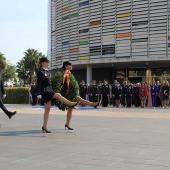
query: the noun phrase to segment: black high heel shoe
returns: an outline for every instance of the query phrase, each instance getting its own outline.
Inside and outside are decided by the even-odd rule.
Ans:
[[[68,130],[73,130],[73,128],[70,128],[69,125],[68,127],[66,123],[65,125],[65,129],[68,128]]]
[[[78,103],[79,102],[75,102],[77,103],[70,107],[74,108]]]
[[[97,105],[94,106],[95,110],[99,105],[99,103],[98,101]]]
[[[42,132],[50,133],[52,132],[48,130],[43,127],[42,128]]]

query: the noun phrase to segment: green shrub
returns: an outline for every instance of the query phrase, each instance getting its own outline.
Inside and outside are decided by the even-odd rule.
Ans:
[[[28,87],[5,87],[6,95],[7,95],[5,99],[3,99],[3,103],[6,104],[28,104],[29,102],[29,92]]]

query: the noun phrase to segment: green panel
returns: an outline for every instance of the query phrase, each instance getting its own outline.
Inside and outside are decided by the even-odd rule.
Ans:
[[[89,41],[83,41],[78,43],[80,44],[78,45],[84,45],[89,44]]]
[[[78,13],[74,13],[76,14],[72,14],[71,13],[70,18],[77,17],[78,15]]]

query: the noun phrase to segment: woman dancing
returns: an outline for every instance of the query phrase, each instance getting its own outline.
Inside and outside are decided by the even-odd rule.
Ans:
[[[42,131],[47,133],[51,133],[52,132],[47,129],[47,123],[48,121],[51,104],[51,100],[53,99],[57,99],[63,103],[67,104],[68,105],[72,108],[74,108],[75,104],[76,105],[78,104],[76,102],[72,102],[66,99],[59,94],[61,93],[56,93],[52,90],[51,81],[51,75],[48,69],[49,65],[49,60],[46,58],[44,57],[40,59],[40,68],[37,74],[37,96],[40,100],[41,98],[43,99],[45,104],[44,117],[42,129]]]
[[[61,95],[67,98],[69,91],[71,87],[70,85],[71,81],[70,83],[70,78],[71,72],[70,72],[72,69],[72,65],[69,61],[65,61],[63,64],[63,68],[64,72],[62,86]],[[67,116],[66,120],[65,129],[67,128],[68,130],[72,130],[74,129],[70,127],[70,123],[71,121],[73,108],[71,107],[69,107],[67,112]],[[99,104],[99,102],[94,102],[96,103],[88,101],[82,98],[78,95],[77,98],[81,104],[82,105],[86,105],[91,106],[95,108],[97,108],[97,107]]]

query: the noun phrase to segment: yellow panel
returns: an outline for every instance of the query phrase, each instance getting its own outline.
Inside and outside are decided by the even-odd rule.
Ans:
[[[122,14],[117,14],[116,17],[119,18],[131,16],[131,13],[126,13]]]
[[[77,59],[82,60],[88,60],[89,58],[89,56],[79,56],[79,58]]]

